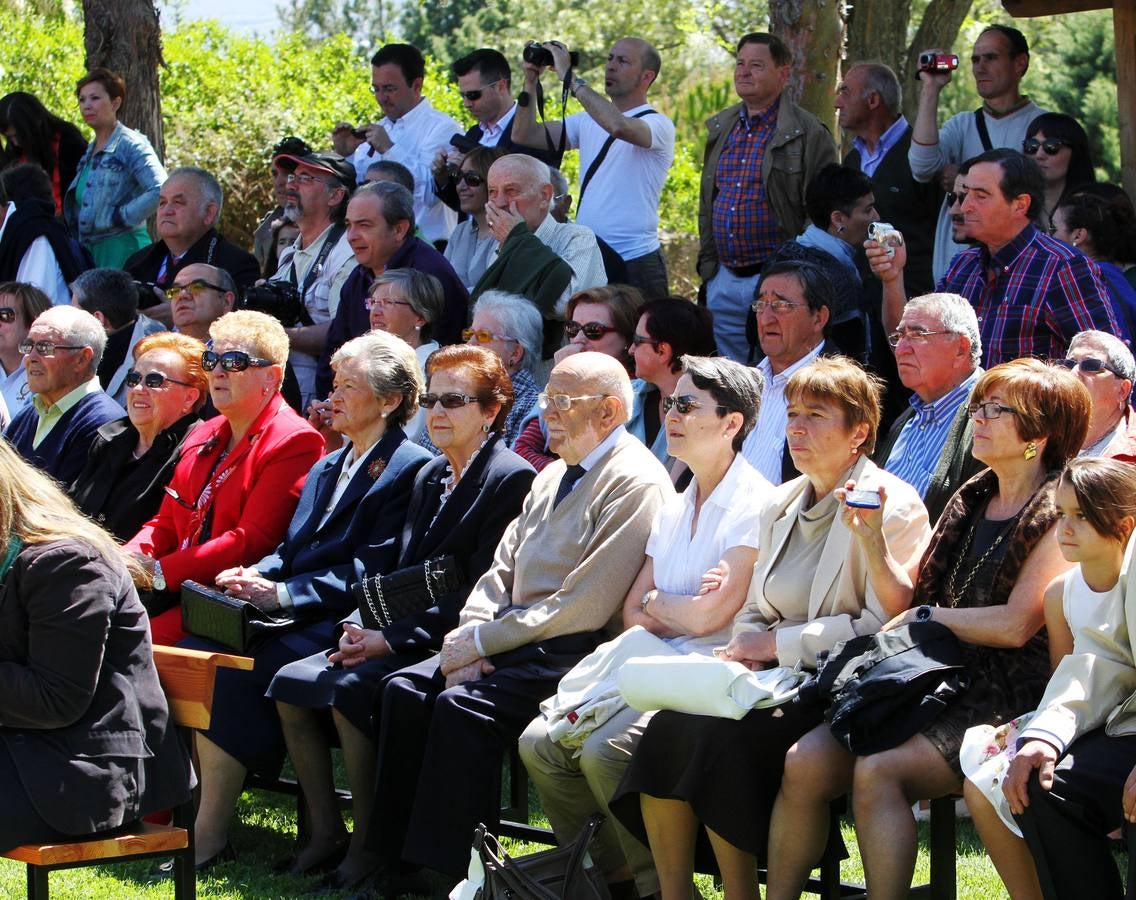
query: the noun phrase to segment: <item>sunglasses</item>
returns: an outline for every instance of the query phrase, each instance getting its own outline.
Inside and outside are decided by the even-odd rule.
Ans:
[[[478,100],[483,96],[485,89],[493,86],[499,83],[500,79],[495,81],[491,82],[480,89],[476,89],[467,91],[459,91],[459,95],[464,99],[471,102],[474,102]]]
[[[175,301],[183,292],[187,292],[196,300],[206,289],[211,290],[221,293],[225,293],[225,289],[217,285],[211,283],[203,279],[195,279],[184,285],[174,285],[164,291],[165,296],[171,301]]]
[[[0,307],[0,322],[5,323],[11,323],[15,321],[17,313],[15,309],[11,307]]]
[[[658,349],[658,345],[662,342],[653,339],[649,337],[640,335],[637,333],[632,336],[632,343],[634,346],[647,345],[651,345],[654,349]]]
[[[1100,359],[1090,357],[1085,359],[1077,360],[1066,358],[1053,361],[1058,365],[1068,370],[1072,371],[1078,368],[1083,372],[1089,374],[1095,374],[1103,371],[1107,371],[1117,377],[1122,379],[1125,377],[1119,372]]]
[[[462,331],[462,340],[467,343],[473,342],[479,344],[487,344],[494,340],[517,343],[517,340],[504,335],[495,333],[483,328],[477,329],[467,328]]]
[[[615,327],[602,324],[598,322],[591,322],[584,324],[569,320],[564,323],[564,332],[569,339],[575,338],[581,331],[588,340],[600,340],[604,335],[618,331]]]
[[[81,345],[65,345],[57,344],[49,340],[45,340],[33,341],[29,339],[25,339],[19,343],[17,350],[24,355],[30,354],[33,350],[42,358],[50,358],[54,356],[56,350],[79,350],[85,347]]]
[[[212,372],[219,364],[225,372],[243,371],[251,366],[259,368],[274,365],[271,360],[252,356],[242,351],[227,351],[220,354],[210,350],[202,353],[201,361],[203,369],[207,372]]]
[[[1034,138],[1030,138],[1023,141],[1022,146],[1023,153],[1031,156],[1036,155],[1039,149],[1049,156],[1054,156],[1063,148],[1069,146],[1068,142],[1059,138],[1049,138],[1043,141]]]
[[[427,410],[433,409],[436,404],[440,402],[444,409],[451,410],[457,409],[479,400],[477,396],[470,396],[455,392],[448,392],[440,394],[427,393],[420,396],[418,402],[420,407]]]
[[[158,372],[143,373],[130,369],[125,378],[125,384],[132,389],[144,384],[147,389],[156,390],[163,389],[167,382],[187,387],[192,387],[188,383],[177,380]]]
[[[966,201],[969,192],[961,191],[959,192],[951,192],[947,192],[945,196],[949,208],[957,203],[960,207]]]
[[[703,404],[690,395],[665,396],[662,401],[664,409],[667,413],[674,408],[679,413],[684,415],[689,413],[696,409],[702,408]],[[714,408],[724,412],[728,412],[725,406],[717,405]]]
[[[461,182],[470,187],[475,188],[484,185],[486,180],[482,176],[475,172],[466,170],[456,173],[452,176],[456,182]]]

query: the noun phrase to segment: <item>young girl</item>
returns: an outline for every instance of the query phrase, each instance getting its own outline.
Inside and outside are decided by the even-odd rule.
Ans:
[[[1128,546],[1136,521],[1136,466],[1104,458],[1074,458],[1063,471],[1056,494],[1059,521],[1056,533],[1062,555],[1069,561],[1080,564],[1053,581],[1045,593],[1045,615],[1052,667],[1074,649],[1077,633],[1083,628],[1095,628],[1124,621],[1124,592],[1119,578],[1125,567]],[[1033,712],[998,727],[982,726],[967,729],[959,759],[967,779],[963,790],[973,821],[1013,900],[1040,900],[1042,894],[1032,857],[1013,818],[1001,786],[1015,754],[1019,736]]]

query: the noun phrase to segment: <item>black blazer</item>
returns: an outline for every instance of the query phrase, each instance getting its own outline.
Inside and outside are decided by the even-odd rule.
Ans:
[[[448,464],[443,456],[422,467],[416,479],[403,533],[399,568],[420,565],[429,559],[452,554],[463,572],[463,586],[457,591],[448,593],[438,605],[424,612],[401,619],[382,631],[394,652],[426,649],[434,651],[440,650],[442,638],[457,625],[458,616],[472,587],[491,564],[498,544],[508,524],[519,514],[535,474],[533,467],[506,447],[498,435],[494,435],[473,461],[439,513],[438,505]]]
[[[148,813],[182,803],[188,797],[191,777],[188,758],[172,724],[153,660],[148,620],[124,565],[104,559],[87,545],[69,540],[27,546],[20,552],[0,588],[0,734],[27,794],[46,823],[66,834],[84,834],[116,828]]]

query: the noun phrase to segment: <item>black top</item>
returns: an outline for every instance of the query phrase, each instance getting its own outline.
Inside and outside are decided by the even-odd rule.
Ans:
[[[169,262],[169,250],[163,241],[158,241],[136,252],[126,262],[122,267],[138,281],[159,284],[164,287],[171,286],[176,275],[182,268],[192,264],[205,263],[226,270],[239,288],[248,287],[261,277],[259,265],[253,255],[235,244],[211,228],[174,263]],[[156,296],[152,305],[158,304],[159,300]],[[163,263],[167,264],[162,272]],[[159,271],[163,277],[158,278]]]

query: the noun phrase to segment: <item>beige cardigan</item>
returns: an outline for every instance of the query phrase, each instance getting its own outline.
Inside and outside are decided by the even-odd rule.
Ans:
[[[792,666],[800,662],[807,668],[815,668],[818,653],[857,635],[877,632],[889,618],[868,580],[866,555],[838,512],[826,540],[820,564],[810,587],[808,608],[778,609],[765,598],[765,586],[773,567],[787,543],[809,483],[804,475],[779,486],[760,523],[760,547],[747,598],[734,621],[734,632],[775,630],[779,665]],[[917,492],[908,484],[879,468],[866,458],[859,459],[850,476],[861,489],[873,489],[882,484],[886,492],[883,529],[891,554],[904,569],[912,568],[920,558],[931,534],[927,513]]]

